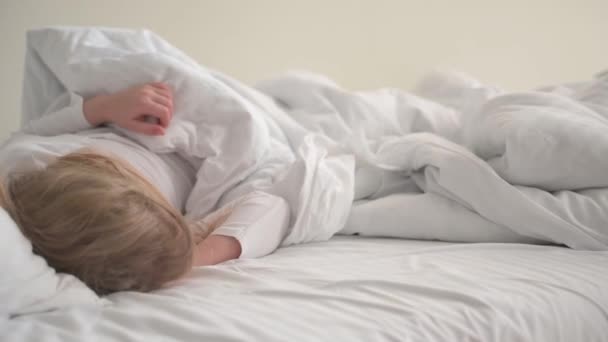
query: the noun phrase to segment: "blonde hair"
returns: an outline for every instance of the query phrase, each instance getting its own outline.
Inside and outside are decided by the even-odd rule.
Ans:
[[[9,198],[6,192],[4,184],[2,179],[0,179],[0,208],[2,208],[6,210],[6,211],[10,213],[10,203]]]
[[[193,237],[181,213],[169,204],[159,191],[125,163],[104,155],[88,151],[73,153],[59,158],[44,169],[19,175],[10,181],[4,205],[33,245],[34,251],[44,257],[50,265],[60,272],[70,273],[78,277],[94,290],[101,294],[124,290],[149,291],[160,287],[167,282],[176,279],[188,271],[192,267]]]

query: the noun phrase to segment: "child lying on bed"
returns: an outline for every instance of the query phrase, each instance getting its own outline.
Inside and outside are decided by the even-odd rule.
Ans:
[[[68,92],[54,104],[41,119],[25,124],[24,133],[50,136],[73,132],[70,142],[77,148],[60,156],[43,168],[10,175],[7,189],[0,196],[1,202],[33,244],[34,251],[42,256],[58,271],[74,274],[100,294],[124,290],[150,291],[187,273],[192,266],[210,265],[241,257],[257,257],[272,252],[280,243],[289,221],[289,208],[284,199],[257,191],[234,201],[200,221],[188,222],[181,213],[193,184],[196,171],[188,161],[175,153],[157,155],[102,125],[111,123],[126,129],[149,135],[162,135],[171,121],[173,102],[171,90],[162,83],[150,83],[113,94],[96,96],[86,100]],[[251,239],[255,240],[255,247],[249,247]]]

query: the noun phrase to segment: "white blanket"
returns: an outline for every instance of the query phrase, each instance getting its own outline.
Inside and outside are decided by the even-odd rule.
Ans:
[[[142,82],[163,81],[171,85],[176,95],[174,119],[165,137],[145,137],[125,132],[157,153],[175,151],[201,163],[195,187],[187,205],[188,215],[199,217],[237,196],[257,188],[283,197],[292,205],[291,228],[283,245],[327,239],[342,229],[346,223],[353,199],[355,166],[397,171],[413,179],[421,192],[433,196],[421,196],[411,222],[403,221],[399,237],[408,237],[408,229],[419,231],[420,225],[433,220],[456,218],[481,234],[487,234],[486,226],[498,231],[489,241],[503,241],[505,231],[526,241],[541,241],[566,245],[573,248],[605,250],[608,246],[608,158],[608,75],[585,83],[520,94],[505,93],[460,74],[432,74],[421,82],[414,95],[393,89],[357,93],[347,91],[322,76],[307,74],[292,74],[262,83],[253,88],[199,65],[177,49],[150,32],[93,28],[53,28],[29,32],[24,95],[24,120],[28,120],[43,112],[49,100],[65,89],[87,96],[101,92],[117,91]],[[445,227],[440,233],[427,232],[429,237],[446,236]],[[364,235],[380,235],[370,228]]]

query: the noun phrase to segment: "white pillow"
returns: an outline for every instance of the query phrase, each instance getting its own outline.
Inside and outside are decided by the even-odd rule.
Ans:
[[[58,274],[48,265],[44,259],[32,252],[32,246],[29,240],[25,237],[9,215],[4,209],[0,208],[0,275],[0,317],[8,317],[30,313],[52,310],[58,308],[73,305],[97,305],[101,304],[100,298],[82,282],[72,275]]]
[[[82,304],[91,304],[96,305],[100,303],[100,298],[82,282],[74,276],[55,272],[46,262],[43,258],[33,253],[31,244],[5,210],[0,207],[0,275],[0,304],[0,316],[11,316],[50,310],[71,305]],[[83,143],[75,135],[65,135],[53,137],[43,137],[21,134],[15,134],[0,147],[0,180],[7,180],[10,173],[17,173],[30,171],[45,167],[53,158],[83,147]]]
[[[17,174],[42,169],[57,158],[88,146],[86,137],[70,134],[47,137],[18,133],[12,135],[9,139],[0,146],[0,179],[6,181],[13,174]]]

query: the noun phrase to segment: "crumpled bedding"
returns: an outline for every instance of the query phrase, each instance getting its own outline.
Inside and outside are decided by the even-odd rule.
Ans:
[[[561,244],[577,249],[605,250],[608,246],[608,158],[608,76],[604,75],[586,82],[521,93],[510,93],[459,73],[434,73],[423,79],[412,93],[391,89],[363,92],[349,92],[321,75],[294,73],[249,86],[227,76],[199,65],[183,53],[151,32],[100,28],[52,28],[29,31],[24,95],[24,122],[43,112],[47,101],[66,89],[85,96],[118,90],[143,82],[160,81],[168,83],[176,93],[174,120],[164,137],[147,137],[128,132],[123,132],[155,152],[177,152],[200,164],[195,186],[187,204],[188,216],[201,217],[231,199],[253,190],[262,190],[285,198],[291,206],[290,229],[282,245],[325,240],[345,228],[354,197],[355,169],[363,167],[378,171],[389,170],[410,178],[416,185],[412,200],[417,204],[411,222],[403,221],[399,237],[413,237],[407,230],[418,231],[439,218],[481,234],[496,233],[487,237],[489,241],[501,242],[506,235],[518,241]],[[441,227],[441,232],[427,231],[427,237],[449,236],[450,232]],[[371,226],[360,235],[383,235]]]

